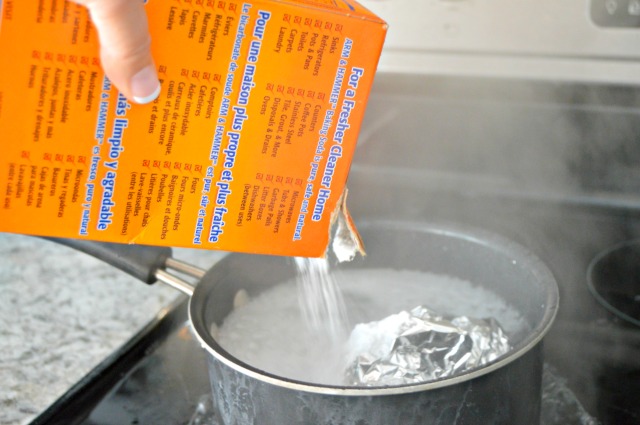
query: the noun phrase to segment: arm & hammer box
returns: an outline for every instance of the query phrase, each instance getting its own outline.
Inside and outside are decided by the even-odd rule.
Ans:
[[[333,220],[346,210],[343,195],[349,168],[386,31],[386,23],[352,0],[231,1],[227,0],[146,0],[153,52],[163,89],[158,99],[147,105],[130,104],[110,83],[100,68],[97,34],[84,7],[62,0],[4,0],[0,31],[0,231],[111,242],[174,246],[293,256],[320,257],[326,252]]]

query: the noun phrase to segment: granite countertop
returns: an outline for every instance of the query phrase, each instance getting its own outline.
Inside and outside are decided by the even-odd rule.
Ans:
[[[178,291],[159,284],[148,286],[121,272],[91,257],[41,239],[25,236],[0,233],[0,425],[27,424],[43,411],[106,357],[124,343],[180,295]],[[174,257],[207,269],[225,253],[200,250],[174,249]]]

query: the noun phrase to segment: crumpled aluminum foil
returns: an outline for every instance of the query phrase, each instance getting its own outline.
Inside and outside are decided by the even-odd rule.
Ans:
[[[449,377],[483,365],[501,356],[510,350],[510,344],[506,335],[495,319],[474,319],[464,316],[457,317],[441,315],[423,306],[418,306],[409,312],[404,311],[386,318],[380,321],[357,325],[352,332],[349,341],[349,366],[346,372],[347,385],[374,386],[401,385],[425,382],[445,377]]]

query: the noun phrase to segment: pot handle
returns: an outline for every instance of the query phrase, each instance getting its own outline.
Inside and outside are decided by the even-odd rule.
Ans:
[[[166,268],[167,260],[171,259],[172,252],[171,248],[143,245],[133,245],[92,241],[76,239],[56,238],[44,238],[46,239],[69,247],[92,256],[107,263],[148,284],[154,284],[158,279],[158,272]]]

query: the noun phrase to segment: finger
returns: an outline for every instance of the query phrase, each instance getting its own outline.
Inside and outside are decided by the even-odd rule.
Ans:
[[[153,101],[160,94],[160,85],[150,49],[151,42],[148,27],[147,17],[142,0],[76,0],[76,2],[85,5],[89,10],[90,15],[99,35],[101,49],[100,53],[103,69],[111,81],[128,99],[138,103],[147,103]]]

